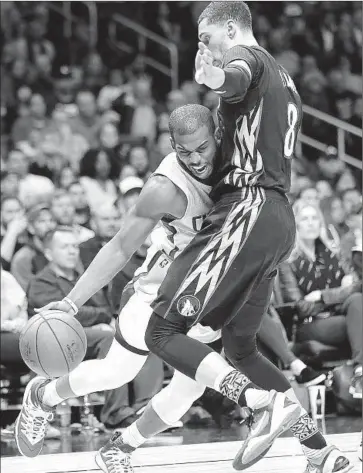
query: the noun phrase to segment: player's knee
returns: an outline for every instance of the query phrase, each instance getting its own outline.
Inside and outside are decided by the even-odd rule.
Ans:
[[[256,355],[258,352],[256,343],[256,339],[253,337],[244,337],[243,339],[239,338],[237,340],[233,340],[228,337],[228,340],[224,340],[222,336],[225,356],[231,364],[236,367],[242,363],[250,357]]]

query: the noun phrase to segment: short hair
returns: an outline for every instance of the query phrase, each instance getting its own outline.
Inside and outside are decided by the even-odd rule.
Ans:
[[[69,226],[58,226],[53,229],[49,230],[44,237],[43,242],[44,247],[45,249],[50,248],[53,242],[55,234],[60,233],[70,233],[76,235],[77,233],[75,229],[73,227]]]
[[[212,2],[203,10],[198,19],[198,24],[202,21],[206,19],[209,24],[219,24],[227,22],[229,20],[233,20],[241,26],[245,30],[252,30],[252,18],[250,10],[247,4],[242,1],[215,1],[217,2]]]
[[[169,129],[171,137],[174,137],[175,132],[181,135],[186,135],[194,133],[200,128],[205,125],[206,125],[212,134],[215,130],[215,125],[211,111],[208,108],[198,104],[189,104],[176,108],[171,114],[169,120]]]

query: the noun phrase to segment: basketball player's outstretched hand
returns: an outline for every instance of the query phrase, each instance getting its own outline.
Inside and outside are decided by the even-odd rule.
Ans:
[[[206,84],[206,81],[210,76],[213,72],[214,67],[213,64],[213,56],[211,52],[204,43],[200,42],[198,44],[199,49],[196,56],[195,63],[195,79],[197,83],[202,84]]]
[[[49,310],[58,310],[66,313],[70,315],[74,315],[74,312],[70,306],[66,301],[54,301],[56,302],[51,302],[48,304],[40,308],[36,308],[34,312],[38,313]]]

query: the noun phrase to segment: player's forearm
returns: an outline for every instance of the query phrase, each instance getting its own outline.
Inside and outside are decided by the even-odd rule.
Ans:
[[[227,68],[221,71],[223,74],[224,79],[221,85],[213,88],[220,96],[225,102],[236,103],[242,101],[246,94],[250,85],[251,81],[249,74],[246,71],[242,70],[239,67],[229,66]]]
[[[79,309],[86,301],[110,282],[123,267],[127,262],[131,255],[127,252],[123,251],[119,242],[115,237],[101,249],[85,272],[67,297],[73,301]]]

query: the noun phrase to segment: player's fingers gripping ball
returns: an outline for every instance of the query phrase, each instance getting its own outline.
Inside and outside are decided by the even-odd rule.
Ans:
[[[31,318],[21,333],[19,342],[20,350],[23,360],[31,370],[42,376],[49,378],[54,378],[62,376],[69,373],[81,363],[86,353],[87,345],[87,341],[85,333],[81,324],[74,317],[59,310],[47,310]]]

